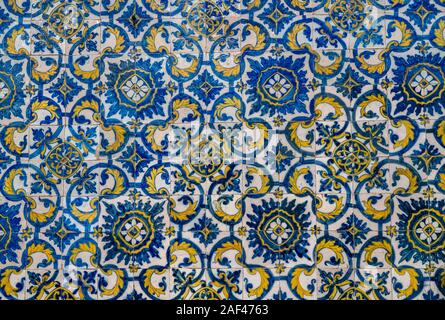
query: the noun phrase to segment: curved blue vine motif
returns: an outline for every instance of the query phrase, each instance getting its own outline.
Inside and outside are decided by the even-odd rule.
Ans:
[[[22,300],[207,299],[385,300],[396,299],[445,300],[445,5],[444,1],[348,0],[154,0],[132,1],[90,0],[52,0],[34,1],[0,0],[0,299]]]

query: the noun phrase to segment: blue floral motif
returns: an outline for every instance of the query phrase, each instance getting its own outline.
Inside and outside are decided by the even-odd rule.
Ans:
[[[285,199],[279,203],[273,200],[268,201],[262,200],[261,205],[253,205],[253,213],[248,215],[249,220],[246,224],[250,227],[248,237],[249,243],[249,247],[253,248],[253,258],[257,257],[261,257],[266,261],[274,262],[279,260],[286,261],[297,261],[298,258],[305,258],[310,259],[307,248],[309,235],[308,230],[310,223],[308,220],[309,214],[305,213],[307,203],[301,203],[297,204],[295,200],[289,201]]]
[[[128,294],[126,298],[126,300],[146,300],[141,293],[139,293],[135,290],[134,290]]]
[[[67,247],[70,243],[80,235],[79,231],[76,227],[68,218],[62,217],[63,218],[53,224],[51,228],[46,231],[45,234],[50,239],[51,239],[56,246],[62,248],[62,250]]]
[[[308,99],[307,93],[308,91],[304,85],[306,81],[306,71],[303,70],[304,63],[304,59],[293,59],[290,57],[286,58],[282,58],[276,59],[269,59],[261,58],[260,61],[249,60],[252,70],[247,73],[249,78],[248,81],[249,89],[246,91],[249,96],[247,101],[253,104],[250,114],[259,112],[263,115],[268,114],[271,116],[277,113],[285,114],[297,112],[307,112],[304,102]]]
[[[426,30],[428,25],[432,22],[435,17],[439,12],[439,11],[434,5],[431,1],[425,0],[414,0],[410,5],[407,10],[407,14],[422,31]]]
[[[24,85],[23,83],[24,77],[21,73],[22,69],[22,64],[13,64],[9,61],[4,61],[0,60],[0,118],[11,119],[12,116],[20,118],[23,118],[23,106],[25,101],[24,99],[25,95],[22,89]]]
[[[142,172],[143,172],[144,166],[151,162],[154,159],[152,155],[145,150],[139,143],[136,142],[132,145],[130,145],[118,160],[118,161],[122,162],[124,167],[131,173],[132,177],[135,178]]]
[[[10,26],[13,21],[4,9],[0,9],[0,32],[4,32],[3,31]]]
[[[354,216],[349,216],[346,221],[346,222],[342,224],[339,230],[339,234],[340,233],[346,244],[350,244],[354,247],[362,243],[366,239],[366,235],[372,230],[367,226],[367,223],[361,220]]]
[[[74,79],[70,78],[65,72],[60,78],[49,90],[51,96],[61,103],[67,103],[72,101],[77,94],[81,88]]]
[[[382,31],[384,27],[380,25],[381,26],[370,27],[366,27],[362,25],[357,33],[361,35],[360,36],[362,40],[363,45],[367,47],[372,47],[373,45],[377,46],[381,46],[384,45],[384,41],[380,31]]]
[[[277,172],[279,173],[284,172],[291,162],[294,157],[294,156],[291,150],[290,150],[280,142],[279,141],[274,151],[268,151],[266,155],[266,159],[267,163],[276,168]]]
[[[416,262],[420,261],[424,263],[429,261],[433,261],[437,263],[445,261],[445,240],[445,216],[442,211],[445,204],[445,200],[434,200],[427,202],[422,199],[418,201],[414,200],[410,202],[406,201],[402,201],[399,206],[400,212],[398,215],[400,220],[397,224],[399,231],[396,238],[401,248],[401,261],[411,261]]]
[[[199,239],[200,243],[202,243],[206,245],[211,244],[216,238],[219,232],[217,225],[214,222],[213,224],[211,219],[204,217],[199,219],[197,223],[195,223],[193,227],[189,230],[193,232],[195,238]]]
[[[277,34],[284,29],[287,24],[291,21],[294,15],[289,9],[277,0],[273,0],[264,12],[258,16],[265,24],[269,26],[272,31]]]
[[[369,84],[364,77],[360,76],[358,72],[354,71],[349,65],[345,71],[337,80],[334,84],[337,88],[337,92],[341,93],[345,97],[352,99],[357,98],[360,93],[365,85]]]
[[[112,89],[106,93],[106,100],[110,105],[108,116],[112,116],[118,113],[123,116],[144,118],[156,115],[164,115],[163,104],[165,103],[167,90],[165,87],[161,65],[159,62],[152,63],[148,60],[144,61],[140,60],[135,63],[128,61],[122,61],[119,65],[115,64],[110,64],[110,69],[111,73],[108,76],[108,84]]]
[[[20,245],[21,241],[19,237],[21,226],[21,220],[18,216],[19,214],[20,206],[18,205],[10,206],[4,203],[0,205],[0,263],[5,265],[8,261],[17,263],[19,261],[18,250],[20,250]]]
[[[12,162],[12,159],[5,153],[0,150],[0,172],[1,170],[1,169],[5,169],[8,165],[8,164]]]
[[[445,90],[444,86],[445,82],[445,57],[441,57],[438,53],[434,55],[430,53],[426,55],[407,56],[407,59],[401,58],[396,58],[395,61],[397,67],[394,71],[394,76],[393,80],[395,84],[392,91],[397,102],[394,113],[406,112],[414,112],[417,114],[424,112],[431,114],[437,113],[442,114],[445,106]]]
[[[135,38],[136,37],[143,32],[144,28],[148,25],[150,18],[140,6],[136,3],[131,3],[121,17],[120,16],[117,20],[125,25]]]
[[[413,150],[413,161],[417,168],[429,174],[432,170],[436,170],[441,161],[443,157],[439,152],[438,148],[426,141],[425,143],[421,144],[419,150]]]
[[[163,241],[165,238],[161,231],[165,224],[160,214],[163,212],[163,203],[158,203],[144,202],[140,201],[126,201],[117,205],[104,204],[108,215],[104,218],[105,222],[104,228],[106,231],[103,238],[106,255],[106,259],[110,259],[117,258],[118,262],[123,261],[127,264],[131,262],[140,264],[148,262],[152,259],[160,256],[159,250],[164,246]]]
[[[191,84],[190,91],[192,91],[194,94],[196,96],[207,104],[208,104],[215,99],[223,88],[222,84],[218,81],[206,70],[202,74],[195,79]]]

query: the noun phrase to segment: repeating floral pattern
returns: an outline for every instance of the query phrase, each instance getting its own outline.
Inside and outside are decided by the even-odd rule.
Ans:
[[[445,299],[445,0],[1,0],[0,9],[0,299]]]

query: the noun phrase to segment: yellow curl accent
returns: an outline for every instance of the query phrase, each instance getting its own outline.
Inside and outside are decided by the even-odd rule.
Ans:
[[[405,127],[406,133],[406,137],[402,139],[396,141],[394,144],[395,148],[400,147],[404,148],[408,145],[410,141],[414,140],[414,127],[413,125],[410,121],[406,120],[401,120],[397,121],[391,121],[392,125],[396,128]]]
[[[294,50],[300,50],[304,48],[310,49],[310,46],[307,44],[299,45],[296,40],[298,33],[299,33],[307,28],[307,26],[303,24],[295,24],[291,31],[289,32],[288,37],[288,43],[287,43],[290,48]]]
[[[101,53],[103,54],[110,51],[115,53],[119,53],[125,50],[125,41],[124,37],[120,34],[119,29],[115,28],[112,28],[108,26],[105,30],[109,32],[114,35],[116,39],[114,48],[110,47],[109,46],[104,48]]]
[[[190,66],[186,68],[181,68],[177,67],[178,63],[178,59],[174,56],[174,62],[173,62],[171,67],[171,71],[174,76],[181,77],[187,77],[189,76],[197,71],[198,63],[198,59],[195,57],[189,57],[193,60]]]
[[[334,108],[334,114],[331,118],[336,119],[344,115],[344,111],[342,105],[341,107],[340,101],[337,97],[333,97],[320,95],[315,99],[315,103],[314,103],[316,111],[319,111],[317,119],[321,114],[320,110],[318,108],[320,104],[328,104]]]
[[[328,240],[324,239],[319,243],[318,243],[316,247],[317,259],[317,264],[321,263],[323,256],[320,252],[325,249],[329,250],[333,252],[336,258],[341,263],[345,262],[344,261],[343,254],[343,248],[342,248],[336,244],[334,240]]]
[[[120,6],[121,3],[127,1],[125,0],[115,0],[113,4],[111,4],[106,7],[109,10],[107,11],[112,11],[119,10]]]
[[[385,113],[384,112],[386,105],[385,98],[383,95],[379,94],[370,94],[372,95],[367,95],[366,97],[358,106],[360,109],[360,114],[362,117],[366,117],[366,113],[367,111],[366,109],[370,104],[374,102],[378,102],[383,105],[380,108],[380,110],[385,117],[386,118],[387,118]]]
[[[323,202],[322,201],[318,196],[317,198],[318,200],[316,205],[317,209],[316,215],[320,220],[325,221],[331,220],[340,215],[343,207],[343,199],[340,197],[336,198],[332,198],[335,203],[335,207],[332,211],[328,212],[324,212],[319,210],[322,206]]]
[[[23,270],[16,271],[12,269],[7,269],[1,274],[0,287],[1,289],[2,287],[4,291],[7,296],[13,296],[17,298],[18,296],[18,289],[14,287],[10,281],[11,275],[16,275],[20,274]]]
[[[365,255],[364,256],[364,261],[368,263],[371,263],[373,259],[373,252],[379,249],[382,249],[386,251],[385,257],[385,261],[390,265],[392,266],[393,265],[390,259],[393,254],[391,245],[387,240],[383,240],[381,241],[374,241],[365,248],[364,251]]]
[[[300,148],[307,148],[311,146],[311,142],[308,140],[301,139],[299,134],[298,133],[298,129],[300,126],[306,129],[311,128],[314,123],[316,118],[315,117],[310,120],[306,122],[302,121],[299,121],[291,123],[289,127],[290,135],[291,140]]]
[[[387,48],[391,48],[393,45],[397,45],[401,46],[406,47],[410,46],[413,40],[412,37],[412,31],[408,29],[407,25],[403,22],[401,21],[395,20],[390,22],[392,24],[401,31],[402,35],[402,38],[400,42],[395,40],[394,40],[389,43],[388,42]]]
[[[331,75],[336,71],[338,70],[341,64],[343,59],[341,56],[337,56],[331,64],[327,66],[323,66],[319,63],[321,59],[320,58],[319,54],[315,54],[315,70],[318,74],[327,75]]]
[[[99,198],[93,198],[89,203],[91,208],[94,210],[87,212],[79,210],[79,209],[75,204],[71,204],[72,212],[73,215],[80,221],[87,221],[91,224],[96,218],[98,214],[97,205]]]
[[[151,171],[150,175],[146,177],[146,182],[147,186],[146,191],[147,189],[148,193],[155,194],[163,194],[168,195],[169,193],[167,189],[166,188],[162,188],[158,190],[156,187],[156,177],[161,174],[162,174],[164,170],[164,166],[160,166],[159,168],[155,168],[151,169]]]
[[[29,217],[31,221],[36,222],[43,223],[54,216],[56,208],[54,204],[52,203],[51,202],[47,211],[42,213],[31,210],[30,215],[30,217]],[[36,200],[30,197],[26,197],[27,200],[31,209],[35,209],[36,207]]]
[[[73,264],[74,263],[79,255],[84,252],[91,253],[92,256],[90,260],[93,266],[97,266],[94,262],[94,258],[96,254],[97,250],[96,244],[92,243],[94,242],[90,242],[88,243],[82,243],[77,247],[72,250],[72,255],[70,256],[70,260]]]
[[[391,197],[387,196],[384,202],[385,204],[385,209],[381,210],[378,210],[374,208],[370,199],[365,202],[365,200],[363,203],[365,211],[365,214],[367,214],[373,217],[373,219],[377,220],[381,220],[385,219],[391,214],[391,210],[390,203]]]
[[[445,28],[445,20],[441,20],[439,23],[438,28],[434,30],[434,33],[435,37],[433,40],[433,42],[437,44],[439,46],[444,47],[445,45],[445,39],[443,35]]]
[[[439,174],[439,181],[438,186],[444,190],[445,190],[445,175],[444,173],[440,173],[442,174]]]
[[[156,286],[152,284],[151,279],[154,274],[159,275],[161,275],[165,273],[169,269],[165,268],[160,270],[156,269],[148,269],[144,274],[144,285],[147,289],[149,293],[158,297],[159,297],[164,294],[165,294],[165,289]]]
[[[50,80],[51,77],[56,75],[58,70],[58,65],[53,65],[46,71],[41,71],[35,70],[39,67],[39,63],[38,60],[32,57],[30,58],[31,62],[32,69],[31,73],[32,77],[38,81],[46,81]]]
[[[17,5],[17,1],[15,0],[8,0],[8,3],[16,13],[22,14],[24,13],[24,9],[20,7]]]
[[[392,193],[396,194],[405,193],[409,193],[411,194],[416,192],[418,188],[419,184],[419,182],[416,176],[412,173],[410,169],[406,168],[397,168],[396,170],[396,174],[400,176],[404,176],[408,178],[409,182],[409,184],[406,188],[400,187],[398,188]]]
[[[375,64],[371,64],[367,63],[365,58],[362,56],[357,56],[356,59],[361,63],[360,66],[363,69],[369,72],[370,73],[377,73],[382,74],[385,70],[385,62],[383,58],[384,54],[388,51],[390,50],[386,49],[385,48],[378,56],[378,60],[382,62]]]
[[[191,102],[190,99],[177,99],[173,102],[172,111],[172,118],[171,122],[172,122],[176,121],[179,117],[178,109],[189,109],[193,111],[193,117],[197,117],[201,115],[198,110],[198,104],[194,103]]]
[[[57,118],[59,118],[59,114],[57,113],[58,107],[54,105],[50,104],[48,100],[44,100],[42,101],[36,101],[32,104],[31,109],[33,113],[33,117],[30,123],[34,122],[37,118],[37,116],[36,112],[39,110],[43,110],[48,111],[51,115],[50,119],[53,120]]]
[[[78,63],[74,63],[73,65],[74,69],[74,74],[83,78],[84,79],[91,79],[93,80],[98,79],[99,75],[100,75],[99,72],[98,62],[100,58],[101,57],[96,57],[93,61],[93,65],[94,69],[90,71],[83,71]]]
[[[239,75],[240,73],[240,65],[237,64],[236,66],[228,68],[224,67],[218,60],[214,59],[213,62],[213,63],[215,66],[216,71],[220,72],[221,73],[226,77],[230,77]]]
[[[195,213],[198,203],[191,203],[186,209],[186,210],[180,212],[173,209],[176,207],[176,202],[172,199],[174,198],[169,197],[170,207],[169,205],[170,210],[169,215],[170,213],[171,218],[176,221],[185,221],[189,220],[189,217]]]
[[[11,54],[18,55],[24,55],[28,56],[30,54],[29,53],[25,48],[21,48],[17,51],[15,47],[15,42],[17,38],[18,37],[23,34],[24,34],[24,27],[19,28],[21,29],[15,30],[13,31],[11,37],[7,39],[7,52]]]
[[[237,109],[236,116],[238,120],[242,121],[242,117],[240,112],[241,106],[241,100],[235,97],[227,97],[225,98],[224,98],[222,103],[218,104],[215,108],[215,113],[216,117],[221,118],[222,112],[225,108],[233,107]]]
[[[124,127],[120,125],[115,125],[107,126],[103,124],[102,123],[101,128],[106,132],[112,131],[114,135],[115,139],[115,141],[107,146],[105,150],[107,152],[115,152],[124,144],[125,140],[126,132],[125,127]]]
[[[13,183],[16,176],[20,175],[24,176],[24,172],[22,168],[18,168],[20,169],[13,169],[9,171],[8,175],[4,177],[3,186],[3,190],[6,194],[11,195],[26,194],[26,192],[24,189],[20,189],[16,190],[14,188],[14,183]]]
[[[146,1],[150,6],[150,8],[154,11],[155,11],[166,12],[163,10],[167,8],[163,5],[158,4],[155,0],[146,0]]]
[[[253,0],[252,2],[247,5],[247,9],[250,10],[254,8],[259,8],[261,5],[261,0]]]
[[[270,282],[270,277],[266,271],[262,268],[256,268],[252,269],[248,268],[247,271],[249,274],[254,275],[258,273],[260,276],[260,284],[255,288],[249,288],[248,291],[248,296],[251,297],[253,296],[260,297],[263,293],[268,287]]]
[[[101,296],[116,296],[119,292],[124,286],[124,271],[122,270],[117,270],[119,269],[114,270],[110,269],[111,270],[106,271],[102,269],[105,275],[110,276],[114,273],[115,274],[117,279],[114,287],[109,289],[106,289],[102,283],[100,286]]]
[[[237,209],[238,209],[236,214],[234,215],[230,215],[226,214],[224,210],[222,209],[222,205],[220,204],[220,200],[218,200],[215,205],[216,207],[214,211],[217,216],[221,218],[223,222],[238,222],[243,216],[242,204],[241,204],[240,200],[237,200],[235,205]]]
[[[292,0],[291,3],[291,5],[302,10],[306,9],[306,6],[308,2],[306,1],[308,0]]]
[[[312,268],[308,270],[303,268],[296,268],[292,274],[291,284],[291,288],[295,290],[299,296],[303,298],[307,297],[311,297],[313,294],[308,290],[304,288],[300,281],[300,276],[303,274],[307,276],[310,276],[314,274],[315,268]]]
[[[256,140],[257,141],[250,141],[247,145],[249,148],[259,150],[263,149],[265,145],[265,141],[269,138],[269,131],[267,127],[264,124],[260,123],[253,123],[251,124],[247,122],[245,122],[247,128],[252,129],[258,128],[260,134]]]
[[[408,274],[410,279],[410,282],[406,289],[396,288],[396,290],[399,298],[404,296],[404,297],[408,298],[409,297],[418,289],[419,285],[419,273],[413,268],[404,269],[400,269],[394,268],[395,272],[399,275],[404,276],[402,275]]]
[[[245,194],[266,194],[269,189],[269,184],[270,180],[268,176],[266,175],[261,175],[260,177],[261,181],[261,185],[260,188],[254,187],[250,187],[246,189]],[[255,167],[248,167],[247,170],[249,175],[261,173],[259,169]]]
[[[73,108],[73,113],[74,117],[78,117],[82,111],[86,110],[90,110],[93,111],[94,115],[93,117],[95,121],[99,123],[100,121],[99,106],[97,102],[93,100],[85,100],[78,104]]]
[[[229,251],[232,250],[238,251],[237,252],[235,256],[235,259],[238,264],[242,266],[246,265],[241,261],[243,253],[243,249],[242,244],[240,241],[235,240],[232,242],[226,242],[221,246],[216,249],[215,253],[214,262],[216,263],[220,263],[223,259],[224,252],[225,253]]]
[[[265,48],[266,44],[265,39],[266,35],[260,32],[260,28],[257,26],[253,26],[255,25],[247,24],[246,29],[250,31],[256,35],[256,44],[253,46],[250,44],[245,45],[240,51],[242,52],[240,54],[236,56],[238,58],[235,60],[239,60],[239,57],[241,57],[245,51],[249,50],[254,51],[259,51]]]
[[[113,169],[109,168],[105,170],[106,173],[112,176],[115,180],[115,184],[113,188],[105,188],[101,193],[101,195],[118,194],[120,194],[124,189],[124,179],[117,169]]]
[[[150,34],[146,37],[146,41],[147,43],[146,47],[150,52],[155,53],[157,52],[162,53],[169,53],[169,49],[166,46],[156,47],[156,38],[158,34],[164,32],[165,30],[165,26],[161,26],[158,28],[153,27],[150,32]]]
[[[150,143],[151,147],[154,151],[165,151],[167,148],[167,146],[160,145],[156,143],[155,136],[155,135],[158,130],[162,131],[166,131],[170,128],[167,124],[165,127],[161,126],[155,126],[149,125],[146,130],[146,140]]]
[[[45,247],[47,246],[43,243],[36,244],[34,243],[28,248],[27,255],[27,263],[28,261],[27,267],[31,267],[33,260],[31,256],[35,253],[41,253],[45,255],[48,263],[55,262],[55,259],[53,255],[52,256],[52,252],[49,248]]]
[[[187,242],[183,242],[175,241],[170,247],[170,252],[171,264],[172,264],[177,261],[177,256],[173,254],[174,252],[179,251],[183,251],[187,252],[189,256],[189,260],[191,264],[196,263],[197,261],[198,252],[188,243]]]
[[[23,145],[21,146],[16,144],[14,140],[14,135],[16,132],[20,133],[24,133],[27,129],[28,126],[26,126],[22,128],[12,127],[6,129],[5,132],[4,142],[6,146],[7,147],[13,152],[18,153],[16,154],[21,154],[25,147]]]
[[[308,187],[299,188],[297,184],[297,182],[300,176],[303,176],[309,173],[309,168],[303,168],[299,169],[296,169],[293,174],[290,178],[289,181],[291,188],[290,187],[290,192],[298,195],[306,193],[313,194],[313,191]]]

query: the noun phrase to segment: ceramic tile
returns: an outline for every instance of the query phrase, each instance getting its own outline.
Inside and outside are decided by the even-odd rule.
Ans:
[[[113,300],[230,299],[328,300],[347,299],[425,300],[444,299],[445,236],[445,1],[341,0],[294,1],[288,0],[181,0],[173,1],[43,0],[0,0],[0,299],[72,299]]]

